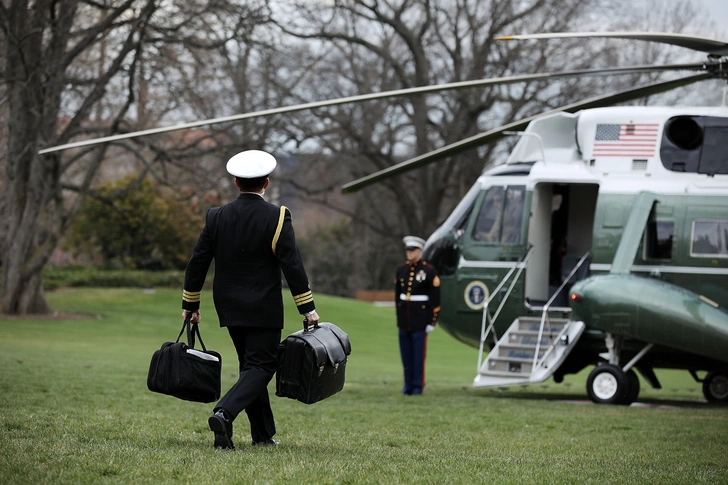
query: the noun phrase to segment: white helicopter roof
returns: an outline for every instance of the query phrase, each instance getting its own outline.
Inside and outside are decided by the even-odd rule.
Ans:
[[[660,146],[667,121],[677,116],[695,116],[728,117],[728,107],[652,107],[631,106],[588,109],[573,114],[562,112],[533,120],[520,135],[520,139],[505,163],[511,169],[497,168],[489,171],[479,181],[482,186],[492,185],[491,175],[504,175],[508,172],[518,175],[517,167],[529,162],[532,166],[528,171],[528,186],[544,182],[565,183],[599,183],[601,192],[632,193],[644,190],[656,190],[662,193],[713,192],[728,193],[728,175],[709,176],[705,174],[670,171],[664,166],[660,157]]]

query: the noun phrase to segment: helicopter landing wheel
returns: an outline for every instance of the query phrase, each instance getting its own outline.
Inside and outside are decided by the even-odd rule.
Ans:
[[[639,379],[636,373],[632,368],[626,374],[629,386],[627,395],[625,400],[623,404],[629,405],[636,401],[638,397],[640,390],[640,384]]]
[[[594,403],[601,404],[626,404],[630,387],[629,379],[620,367],[610,364],[600,364],[590,372],[587,382],[587,392],[589,397]]]
[[[703,381],[702,389],[704,396],[708,401],[717,402],[728,402],[728,373],[722,372],[710,371]]]

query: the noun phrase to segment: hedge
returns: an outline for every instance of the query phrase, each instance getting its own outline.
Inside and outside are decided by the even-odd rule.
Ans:
[[[63,287],[122,287],[145,288],[182,288],[184,281],[184,271],[176,270],[163,270],[157,271],[139,270],[103,269],[85,266],[83,267],[46,267],[44,271],[44,290],[50,291]],[[212,285],[213,275],[209,274],[205,283],[205,288],[209,289]]]

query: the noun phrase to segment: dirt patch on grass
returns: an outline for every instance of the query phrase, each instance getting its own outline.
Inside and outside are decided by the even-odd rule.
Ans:
[[[84,314],[65,312],[54,312],[47,314],[36,314],[16,315],[4,314],[0,313],[0,321],[5,320],[39,320],[50,321],[73,320],[80,320],[97,318],[95,315]]]

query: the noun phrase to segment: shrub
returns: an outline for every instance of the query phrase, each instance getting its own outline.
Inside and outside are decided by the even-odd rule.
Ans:
[[[184,200],[168,187],[163,187],[146,180],[128,189],[135,176],[129,176],[116,182],[106,182],[95,188],[98,198],[88,197],[82,210],[69,230],[64,246],[77,256],[83,253],[100,255],[106,267],[141,269],[184,269],[203,224],[203,218],[199,213],[199,207]]]
[[[307,237],[298,238],[298,244],[305,260],[305,264],[315,292],[323,293],[332,295],[347,296],[351,293],[349,286],[350,269],[352,265],[352,237],[346,220],[342,220],[337,223],[319,228]]]

